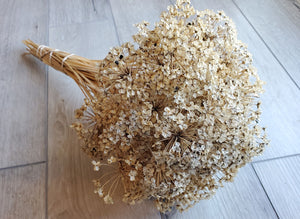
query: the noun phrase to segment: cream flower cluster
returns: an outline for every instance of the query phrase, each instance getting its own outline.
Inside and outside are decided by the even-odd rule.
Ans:
[[[262,83],[252,65],[252,59],[246,45],[237,39],[236,29],[231,19],[221,11],[216,13],[210,10],[196,11],[187,0],[180,0],[173,6],[169,6],[168,11],[161,14],[161,19],[152,30],[148,28],[148,22],[138,24],[139,32],[133,36],[136,46],[127,42],[120,47],[113,48],[100,64],[100,71],[97,77],[99,91],[92,94],[93,98],[85,100],[85,104],[75,112],[79,122],[72,124],[84,142],[84,151],[93,158],[94,169],[98,171],[104,164],[117,169],[116,173],[103,182],[102,178],[95,180],[96,192],[107,203],[113,203],[112,192],[120,181],[124,187],[124,201],[132,204],[152,197],[160,211],[164,212],[175,206],[180,210],[184,210],[202,199],[209,198],[223,182],[232,180],[239,168],[251,161],[252,157],[261,154],[268,142],[263,129],[259,126],[260,108],[259,96],[262,92]]]

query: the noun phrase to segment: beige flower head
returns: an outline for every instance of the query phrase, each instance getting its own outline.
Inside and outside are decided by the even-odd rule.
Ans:
[[[91,60],[69,55],[67,61],[64,53],[47,52],[41,59],[49,65],[49,54],[53,55],[52,59],[54,67],[72,77],[79,85],[86,97],[84,105],[74,113],[78,121],[72,125],[84,143],[83,150],[92,158],[95,171],[102,173],[102,166],[112,167],[112,173],[105,173],[99,179],[94,181],[99,196],[104,198],[105,203],[114,203],[111,198],[119,183],[123,185],[125,193],[123,199],[129,203],[135,203],[144,199],[153,198],[159,210],[164,212],[175,206],[180,210],[186,209],[200,200],[208,198],[226,181],[232,181],[239,168],[250,162],[253,157],[262,153],[268,142],[263,128],[259,126],[260,108],[259,96],[263,91],[262,84],[252,63],[252,57],[245,44],[238,40],[235,25],[222,11],[216,13],[210,10],[198,11],[192,7],[189,0],[180,0],[173,6],[169,6],[168,11],[161,14],[160,20],[153,29],[149,29],[147,21],[137,25],[139,32],[133,36],[134,44],[126,43],[111,50],[104,60]],[[37,48],[34,44],[27,42],[32,51]],[[62,58],[65,62],[63,66],[58,63]],[[50,48],[44,48],[45,52]]]
[[[90,125],[73,125],[84,140],[84,151],[96,160],[106,161],[110,164],[116,163],[125,189],[124,200],[130,203],[144,199],[154,198],[159,211],[165,212],[175,205],[180,210],[184,210],[202,199],[209,198],[223,182],[232,180],[239,168],[251,161],[252,157],[261,154],[268,142],[263,129],[259,127],[260,105],[258,98],[262,91],[263,82],[259,78],[252,64],[252,57],[245,44],[238,40],[234,23],[221,11],[216,13],[209,10],[197,11],[191,6],[189,1],[179,1],[173,6],[169,6],[168,11],[161,14],[161,19],[153,29],[148,29],[148,23],[144,22],[138,25],[139,31],[133,38],[136,44],[125,43],[120,47],[113,48],[101,64],[101,69],[96,76],[99,90],[93,93],[93,98],[87,101],[76,113],[76,117],[84,121],[88,119]],[[112,203],[110,196],[104,196],[105,203]],[[98,169],[97,162],[94,166]]]

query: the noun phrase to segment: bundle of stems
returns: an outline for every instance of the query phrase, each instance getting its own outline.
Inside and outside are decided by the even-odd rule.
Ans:
[[[47,65],[52,67],[57,70],[62,72],[73,79],[78,85],[86,97],[91,98],[91,93],[95,93],[98,90],[96,78],[96,73],[98,73],[100,68],[99,67],[102,60],[93,60],[89,59],[62,51],[55,49],[42,45],[37,44],[30,40],[24,40],[23,42],[27,47],[27,51]]]

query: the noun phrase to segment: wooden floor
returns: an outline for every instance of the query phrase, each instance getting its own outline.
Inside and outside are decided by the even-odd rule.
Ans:
[[[43,44],[93,59],[101,59],[107,54],[109,48],[131,40],[131,36],[137,29],[132,25],[143,20],[153,23],[159,19],[159,13],[174,1],[163,0],[20,0],[0,0],[0,138],[0,218],[6,219],[25,218],[141,218],[256,218],[300,218],[300,50],[300,10],[292,0],[193,0],[193,5],[200,10],[207,9],[222,10],[233,19],[236,24],[240,39],[248,45],[261,78],[267,83],[263,97],[263,110],[262,123],[268,127],[268,132],[271,143],[262,156],[255,158],[253,162],[240,170],[234,182],[227,184],[211,199],[202,201],[185,213],[172,212],[167,215],[161,215],[149,201],[130,207],[118,200],[115,205],[105,205],[93,192],[92,179],[100,177],[92,169],[90,161],[80,150],[80,144],[73,130],[68,127],[74,120],[73,111],[82,104],[83,96],[73,81],[62,74],[46,67],[38,61],[29,56],[23,55],[25,48],[21,41],[28,38]]]

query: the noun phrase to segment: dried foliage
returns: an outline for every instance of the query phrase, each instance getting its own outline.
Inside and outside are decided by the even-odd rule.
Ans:
[[[195,11],[188,0],[181,0],[161,14],[161,19],[152,30],[147,28],[148,22],[138,24],[139,32],[133,36],[138,48],[128,42],[112,49],[104,60],[93,61],[34,44],[30,41],[25,41],[30,52],[46,63],[65,73],[76,81],[86,96],[85,103],[75,113],[78,121],[72,125],[84,143],[83,150],[92,158],[95,172],[103,166],[110,165],[117,169],[115,173],[108,173],[109,179],[103,182],[103,177],[94,181],[97,188],[95,192],[107,203],[113,203],[111,195],[120,181],[124,187],[124,202],[133,203],[146,199],[153,198],[158,209],[163,212],[168,211],[174,205],[180,210],[184,210],[202,199],[209,198],[224,181],[232,181],[239,168],[251,161],[252,157],[261,154],[268,142],[263,129],[257,124],[261,113],[258,98],[262,91],[263,82],[259,78],[252,64],[252,59],[245,44],[238,40],[234,24],[222,11],[215,13],[209,10]]]

